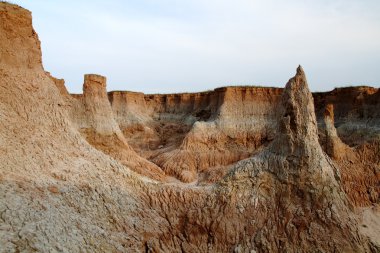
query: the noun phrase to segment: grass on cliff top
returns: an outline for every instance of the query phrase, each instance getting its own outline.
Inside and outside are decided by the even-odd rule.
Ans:
[[[364,85],[356,85],[358,86],[352,85],[348,85],[350,86],[343,86],[335,87],[330,91],[316,91],[311,93],[316,94],[322,94],[331,92],[336,91],[354,90],[367,89],[377,89],[377,90],[379,89],[372,86]]]
[[[282,87],[261,86],[259,85],[230,85],[228,86],[223,86],[212,89],[196,92],[198,91],[190,92],[186,91],[182,92],[166,93],[145,93],[136,91],[118,90],[114,90],[107,92],[110,93],[118,93],[116,92],[125,93],[143,94],[146,95],[174,95],[193,94],[204,94],[221,90],[228,88],[256,88],[275,89],[282,89]]]
[[[12,5],[20,6],[18,5],[17,4],[10,1],[1,0],[0,3],[4,3]]]
[[[0,0],[0,4],[3,4],[10,5],[24,9],[25,9],[25,8],[15,3],[10,1]]]

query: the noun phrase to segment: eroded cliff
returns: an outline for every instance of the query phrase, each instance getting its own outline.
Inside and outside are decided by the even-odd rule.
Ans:
[[[378,252],[380,243],[377,235],[379,192],[379,151],[376,133],[378,126],[378,89],[369,90],[356,108],[347,110],[334,92],[312,95],[309,91],[304,71],[299,67],[296,74],[283,89],[248,87],[229,87],[196,94],[153,95],[125,92],[106,93],[106,79],[98,75],[85,75],[83,95],[68,95],[62,81],[54,78],[42,68],[40,42],[31,25],[31,13],[18,6],[0,2],[0,15],[0,124],[0,252],[142,252]],[[353,129],[341,128],[340,121],[349,124],[351,120],[359,130],[370,125],[373,132],[359,142],[344,143],[351,138],[340,138],[341,133],[346,134]],[[344,103],[355,100],[359,97],[349,95]],[[195,182],[199,185],[183,183],[167,176],[173,176],[184,182]],[[369,124],[360,124],[364,117]]]
[[[248,157],[273,138],[276,125],[275,115],[282,90],[277,88],[235,87],[226,87],[203,93],[158,95],[145,95],[141,93],[123,92],[112,92],[108,94],[115,116],[122,130],[128,141],[139,154],[158,165],[168,174],[172,175],[185,182],[204,181],[213,182],[221,178],[234,163]]]

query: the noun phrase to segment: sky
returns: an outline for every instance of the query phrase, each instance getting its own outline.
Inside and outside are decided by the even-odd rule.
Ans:
[[[73,93],[82,93],[83,74],[92,73],[107,76],[107,90],[125,90],[158,93],[192,92],[208,90],[223,86],[236,85],[253,85],[283,87],[295,73],[297,67],[300,63],[305,70],[311,91],[324,91],[343,86],[360,85],[380,86],[380,0],[374,0],[172,0],[117,0],[101,1],[67,0],[63,1],[29,0],[13,0],[12,2],[32,11],[34,27],[41,39],[44,68],[56,77],[65,79],[68,90]]]

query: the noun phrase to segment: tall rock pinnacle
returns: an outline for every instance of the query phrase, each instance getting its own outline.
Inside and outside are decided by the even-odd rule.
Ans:
[[[323,152],[318,140],[318,133],[316,117],[314,107],[314,101],[311,93],[308,87],[306,76],[301,66],[299,66],[295,76],[288,81],[283,92],[282,99],[282,110],[279,114],[278,119],[278,133],[270,148],[270,152],[275,154],[284,159],[286,170],[273,168],[280,178],[293,181],[302,178],[307,181],[313,181],[310,177],[316,177],[334,180],[334,174],[333,169],[329,164]]]
[[[279,134],[277,139],[278,145],[277,144],[278,151],[274,150],[280,154],[295,156],[301,156],[308,155],[311,147],[316,148],[313,146],[318,145],[318,137],[316,119],[314,108],[313,98],[308,86],[305,74],[301,66],[298,66],[296,75],[288,81],[283,92],[282,103],[283,110],[279,116]]]
[[[275,138],[268,148],[250,158],[239,163],[234,171],[224,178],[225,189],[235,189],[230,191],[225,191],[221,193],[234,200],[234,191],[246,184],[251,183],[250,187],[243,193],[258,201],[254,206],[256,221],[263,217],[274,223],[264,225],[255,235],[255,243],[257,247],[264,248],[263,252],[298,252],[299,248],[307,248],[322,252],[332,252],[331,248],[326,251],[323,247],[329,248],[328,242],[333,240],[341,252],[360,252],[361,248],[356,246],[358,236],[355,230],[355,220],[352,216],[347,205],[347,198],[339,184],[339,173],[330,159],[323,152],[318,140],[316,116],[315,117],[313,98],[309,90],[305,74],[302,68],[298,67],[296,75],[288,81],[283,92],[281,105],[282,109],[278,116],[278,132]],[[289,238],[278,244],[268,244],[274,234],[278,237]],[[317,237],[321,240],[317,245],[309,239]],[[310,228],[315,225],[318,229],[305,229]],[[271,210],[265,210],[269,207],[275,207]],[[297,245],[293,244],[293,240],[297,240]],[[257,211],[261,207],[264,211]],[[269,213],[270,219],[266,218]]]
[[[268,100],[268,92],[262,92],[260,102],[264,105],[276,102],[276,107],[268,106],[266,111],[256,106],[256,90],[235,88],[223,93],[219,91],[195,96],[186,94],[185,100],[176,95],[140,97],[150,108],[145,114],[150,121],[138,121],[139,127],[130,128],[132,137],[137,137],[150,126],[152,135],[143,136],[148,143],[157,135],[159,152],[171,152],[172,147],[185,153],[175,159],[198,153],[192,161],[207,161],[206,169],[219,173],[228,168],[229,174],[215,184],[203,185],[197,183],[183,184],[172,178],[168,178],[161,168],[136,153],[129,145],[119,125],[106,94],[106,78],[98,75],[85,75],[83,95],[67,95],[62,82],[54,79],[44,71],[38,55],[39,43],[31,25],[30,12],[11,4],[0,1],[0,252],[44,252],[51,251],[74,252],[265,252],[378,252],[377,244],[370,245],[368,239],[361,236],[359,225],[340,184],[332,175],[335,165],[322,151],[317,139],[317,130],[313,102],[302,68],[298,68],[296,76],[289,81],[280,98],[281,89]],[[241,153],[240,145],[257,143],[255,134],[249,135],[238,131],[244,126],[247,131],[258,127],[256,123],[266,120],[267,124],[260,126],[260,131],[268,126],[279,127],[275,139],[269,134],[257,135],[257,139],[265,139],[265,143],[244,159],[226,168],[218,168],[215,157],[228,158],[227,147],[237,148],[235,153]],[[363,181],[363,186],[354,188],[352,196],[363,203],[376,203],[378,176],[366,163],[364,169],[356,167],[356,174],[365,172],[364,176],[358,177],[351,172],[355,165],[347,166],[347,186]],[[184,123],[183,112],[190,113],[191,121],[200,120],[193,140],[203,144],[186,150],[170,145],[167,137],[182,137],[172,141],[178,146],[188,128]],[[365,148],[362,156],[356,157],[367,159],[373,156],[373,165],[378,165],[378,153],[368,154],[371,148]],[[128,168],[154,179],[167,183],[154,182],[131,172]],[[249,96],[255,103],[241,103]],[[210,150],[215,150],[212,156],[201,156]],[[182,121],[178,128],[173,122],[177,118]],[[276,117],[280,99],[282,99],[280,114]],[[225,131],[231,125],[236,133]],[[151,158],[154,152],[141,153]],[[184,166],[185,176],[191,171]],[[274,113],[268,118],[264,117],[267,112]],[[235,110],[239,102],[241,111]],[[366,191],[370,197],[362,197]]]

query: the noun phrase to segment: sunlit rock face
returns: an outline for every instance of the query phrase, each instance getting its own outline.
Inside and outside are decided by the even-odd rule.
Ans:
[[[304,71],[300,66],[283,89],[254,87],[226,87],[207,92],[189,94],[147,95],[140,93],[106,91],[106,78],[96,74],[84,75],[83,94],[69,95],[63,81],[53,77],[43,69],[39,39],[33,29],[30,12],[16,5],[0,2],[0,9],[0,246],[0,252],[263,252],[379,252],[379,172],[380,150],[377,135],[378,121],[377,114],[379,91],[374,88],[350,88],[349,94],[335,91],[315,94],[310,93]],[[361,101],[352,109],[343,107],[348,101]],[[358,132],[364,129],[373,129],[359,141]],[[356,135],[348,139],[349,131],[355,131]]]

